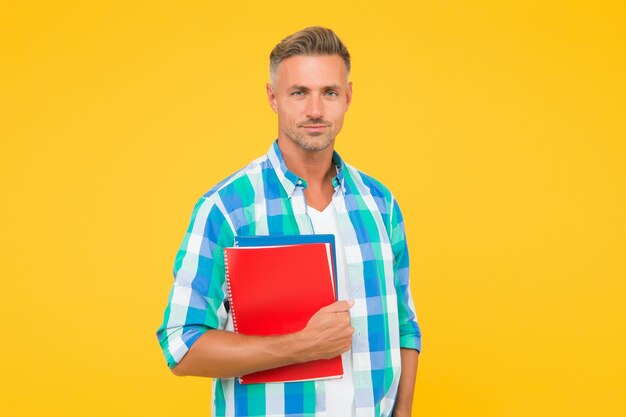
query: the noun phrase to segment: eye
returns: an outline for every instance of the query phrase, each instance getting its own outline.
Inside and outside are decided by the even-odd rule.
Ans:
[[[327,96],[336,97],[339,95],[337,91],[331,90],[330,90],[325,93]]]
[[[304,94],[304,92],[300,90],[299,90],[292,92],[291,95],[296,96],[303,96]]]

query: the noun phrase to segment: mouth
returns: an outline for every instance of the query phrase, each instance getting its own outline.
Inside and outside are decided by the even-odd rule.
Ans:
[[[307,124],[305,125],[301,125],[300,127],[310,132],[319,132],[323,131],[330,126],[326,124]]]

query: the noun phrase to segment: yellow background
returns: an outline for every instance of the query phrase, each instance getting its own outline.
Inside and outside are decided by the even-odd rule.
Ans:
[[[412,286],[424,339],[413,414],[424,416],[626,416],[625,202],[626,12],[623,1],[482,1],[290,2],[2,1],[0,11],[0,129],[2,294],[0,304],[2,389],[0,393],[0,416],[138,416],[209,415],[210,380],[174,377],[167,370],[154,334],[161,320],[172,278],[173,260],[196,199],[219,180],[265,152],[276,134],[276,118],[265,102],[268,51],[284,36],[313,23],[333,27],[353,54],[354,100],[336,147],[347,161],[382,180],[394,191],[405,213],[412,260]]]

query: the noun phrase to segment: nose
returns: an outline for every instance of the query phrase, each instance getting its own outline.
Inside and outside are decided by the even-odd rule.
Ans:
[[[315,94],[310,94],[309,99],[307,103],[306,115],[308,118],[315,119],[323,118],[323,103],[322,99],[319,95]]]

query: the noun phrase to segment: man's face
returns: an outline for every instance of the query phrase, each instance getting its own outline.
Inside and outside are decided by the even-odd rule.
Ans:
[[[297,56],[286,59],[279,64],[272,84],[267,85],[268,101],[278,115],[279,137],[292,141],[303,150],[313,152],[324,150],[331,145],[342,127],[345,114],[350,104],[352,93],[352,84],[347,82],[347,69],[341,57],[337,55],[328,56]]]

